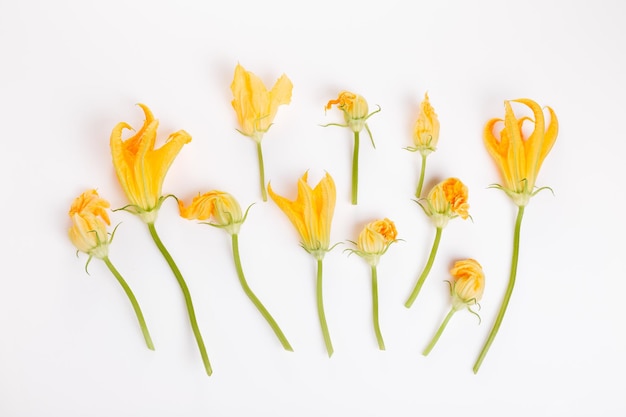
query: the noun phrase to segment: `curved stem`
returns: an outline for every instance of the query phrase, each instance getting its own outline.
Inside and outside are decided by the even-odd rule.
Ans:
[[[334,351],[331,340],[324,311],[322,289],[322,282],[323,264],[321,259],[317,259],[317,274],[316,293],[318,314],[321,327],[325,344],[327,351],[329,357],[331,357]]]
[[[257,142],[257,148],[258,160],[260,180],[260,185],[262,193],[262,198],[265,203],[267,200],[267,194],[265,184],[265,178],[264,165],[262,149],[261,142]]]
[[[251,289],[247,283],[242,269],[239,251],[238,234],[232,234],[232,248],[235,265],[241,286],[248,297],[256,307],[266,320],[280,341],[285,350],[293,351],[293,349],[287,340],[285,336],[271,315]]]
[[[185,281],[180,271],[169,253],[163,244],[158,235],[154,226],[154,223],[147,223],[151,235],[155,243],[170,267],[180,287],[184,297],[190,322],[206,371],[209,376],[212,374],[212,370],[203,340],[198,326],[192,301],[190,293]]]
[[[415,195],[419,200],[422,190],[424,181],[425,173],[426,162],[427,156],[422,154],[421,157],[421,165],[420,176],[418,182],[417,190],[416,191]]]
[[[429,354],[436,344],[447,325],[449,321],[456,311],[453,307],[446,316],[444,320],[437,331],[428,345],[423,352],[423,355],[426,356]]]
[[[380,328],[379,321],[378,296],[377,270],[375,265],[371,267],[372,287],[372,292],[373,314],[373,320],[374,328],[378,344],[380,350],[385,350],[385,346],[384,342]]]
[[[351,201],[353,205],[357,205],[358,195],[358,181],[359,149],[360,143],[359,132],[354,132],[354,145],[352,167],[352,199]]]
[[[108,268],[123,288],[131,303],[142,331],[147,347],[151,350],[155,350],[152,340],[150,335],[143,315],[140,307],[132,291],[124,279],[118,271],[111,262],[108,257],[104,257],[103,260]]]
[[[442,228],[438,227],[436,230],[436,234],[430,254],[427,263],[424,268],[411,294],[405,303],[405,308],[410,308],[418,295],[424,282],[428,275],[431,269],[437,252],[441,237],[442,232]]]
[[[473,371],[476,375],[491,345],[497,334],[504,316],[506,312],[515,283],[516,277],[519,254],[520,231],[522,219],[524,211],[524,206],[519,206],[515,226],[513,242],[513,250],[509,282],[505,293],[504,298],[494,324],[484,345],[474,365]]]

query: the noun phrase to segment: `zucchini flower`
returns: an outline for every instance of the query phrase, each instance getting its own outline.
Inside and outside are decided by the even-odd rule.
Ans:
[[[274,332],[285,349],[289,351],[293,350],[279,326],[269,312],[250,288],[245,277],[241,263],[238,240],[238,236],[240,228],[247,216],[247,211],[242,216],[242,211],[240,206],[236,199],[230,194],[222,191],[211,191],[204,194],[196,196],[190,205],[185,207],[182,201],[179,201],[179,208],[181,217],[191,220],[195,219],[200,220],[214,220],[211,222],[204,222],[204,224],[223,229],[231,235],[231,239],[234,263],[240,283],[245,293],[266,320]]]
[[[191,136],[183,130],[171,134],[164,145],[160,149],[155,149],[155,145],[158,123],[149,108],[143,104],[139,104],[145,115],[144,124],[136,134],[127,140],[121,140],[124,129],[134,130],[131,126],[124,122],[118,123],[112,131],[110,143],[114,167],[119,181],[130,203],[124,209],[138,215],[145,222],[149,224],[156,220],[158,210],[165,198],[162,194],[162,185],[169,168],[184,145],[191,141]]]
[[[348,252],[356,254],[364,259],[371,267],[373,318],[374,329],[380,350],[385,350],[384,342],[380,328],[378,310],[378,290],[377,267],[380,257],[389,250],[390,245],[397,241],[397,231],[394,223],[390,220],[386,218],[368,223],[361,232],[356,243],[352,242],[357,246],[357,250],[347,249]]]
[[[198,327],[191,297],[186,283],[178,267],[158,235],[154,224],[160,207],[167,196],[162,196],[162,186],[166,173],[183,146],[191,141],[191,136],[183,130],[173,133],[162,147],[158,149],[154,149],[156,138],[158,123],[147,106],[139,104],[145,114],[146,118],[142,127],[135,135],[126,140],[122,140],[123,129],[133,129],[127,123],[121,122],[116,125],[111,134],[110,145],[113,158],[113,163],[119,181],[130,202],[123,209],[139,216],[147,225],[152,238],[161,253],[168,264],[178,283],[184,296],[190,322],[207,374],[211,376],[212,370],[200,331]]]
[[[421,167],[417,190],[415,196],[420,199],[425,175],[426,159],[429,154],[435,151],[438,143],[440,126],[437,114],[430,103],[428,93],[426,93],[424,99],[420,105],[419,112],[413,135],[413,141],[415,146],[406,148],[408,150],[412,152],[420,151],[421,157]]]
[[[370,130],[367,121],[370,117],[380,111],[380,107],[373,112],[369,113],[369,109],[367,101],[361,96],[347,91],[343,91],[339,94],[338,99],[330,100],[325,107],[326,110],[331,109],[333,105],[343,112],[345,124],[330,123],[322,126],[334,126],[347,127],[353,131],[354,137],[354,143],[352,169],[352,204],[356,205],[358,201],[358,168],[360,140],[360,132],[365,128],[370,138],[373,147],[375,148],[374,141]]]
[[[450,285],[450,292],[452,299],[452,307],[429,344],[423,352],[423,356],[427,356],[436,344],[451,318],[457,311],[466,309],[480,318],[477,313],[473,311],[471,307],[478,304],[482,297],[485,285],[485,277],[481,266],[475,259],[464,259],[456,262],[450,272],[453,277],[453,281]]]
[[[415,300],[433,265],[440,241],[443,228],[447,225],[449,220],[460,216],[464,220],[469,217],[468,191],[467,187],[458,178],[448,178],[435,186],[430,192],[424,202],[417,201],[424,211],[430,218],[436,228],[436,234],[428,260],[411,294],[404,305],[409,309]]]
[[[498,331],[506,311],[515,284],[519,254],[519,243],[521,224],[525,208],[531,198],[543,189],[550,188],[544,187],[537,189],[535,185],[538,173],[545,158],[551,149],[556,140],[558,132],[558,122],[556,114],[551,108],[547,107],[551,119],[547,127],[542,108],[535,102],[529,99],[520,99],[512,101],[526,106],[533,112],[533,117],[516,117],[509,101],[505,101],[505,120],[494,118],[487,122],[484,131],[484,142],[488,151],[495,161],[506,184],[492,186],[504,191],[518,207],[517,215],[513,237],[513,250],[509,281],[502,303],[494,324],[472,370],[477,373]],[[504,126],[498,138],[493,134],[494,126],[499,122],[503,122]],[[533,124],[532,132],[528,135],[524,135],[523,126],[526,121]]]
[[[256,75],[238,64],[235,69],[234,78],[231,85],[233,96],[232,105],[236,113],[240,128],[239,132],[245,136],[250,137],[257,145],[257,150],[260,174],[260,179],[263,201],[267,201],[267,196],[265,186],[263,157],[261,143],[264,135],[272,125],[279,106],[289,104],[291,99],[293,85],[287,76],[283,74],[276,82],[270,91]]]
[[[152,341],[142,312],[136,298],[127,283],[109,259],[108,254],[108,248],[113,238],[114,231],[110,235],[107,230],[110,220],[107,210],[110,206],[109,202],[98,195],[97,191],[94,189],[86,191],[76,198],[70,207],[69,214],[72,224],[69,230],[69,238],[78,251],[88,254],[89,258],[85,266],[86,272],[90,261],[94,257],[103,261],[122,287],[131,303],[142,331],[147,347],[151,350],[155,349]]]
[[[296,228],[301,238],[301,246],[317,260],[317,279],[316,288],[318,315],[327,351],[329,358],[334,352],[324,312],[322,288],[322,265],[324,256],[330,249],[330,232],[336,199],[336,191],[334,182],[331,176],[327,173],[314,189],[307,182],[307,172],[298,181],[298,190],[296,200],[292,201],[275,193],[269,183],[268,191],[272,199],[285,214]]]

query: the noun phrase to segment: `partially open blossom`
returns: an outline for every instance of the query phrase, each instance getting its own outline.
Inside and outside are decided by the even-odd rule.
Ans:
[[[307,182],[307,172],[298,181],[298,188],[296,200],[292,201],[278,195],[272,190],[271,185],[268,185],[268,192],[280,209],[284,212],[300,234],[302,247],[320,261],[330,247],[330,232],[336,199],[336,193],[335,184],[331,176],[327,173],[313,189]]]
[[[140,130],[133,136],[125,140],[121,139],[124,129],[133,130],[131,126],[124,122],[118,123],[113,130],[110,139],[110,144],[115,170],[119,181],[130,203],[129,209],[140,216],[147,223],[153,223],[162,200],[162,186],[166,173],[183,145],[191,141],[191,136],[183,130],[178,131],[170,135],[165,144],[160,149],[155,149],[158,121],[153,115],[147,106],[139,104],[145,114],[145,121]]]
[[[450,272],[455,280],[451,285],[451,292],[453,299],[453,307],[458,310],[478,303],[481,299],[483,295],[485,284],[485,276],[481,265],[475,259],[464,259],[456,262]]]
[[[534,119],[530,117],[516,117],[509,101],[505,101],[505,119],[494,118],[487,122],[484,131],[484,141],[486,148],[497,164],[505,183],[502,188],[518,206],[525,206],[536,191],[535,184],[539,170],[545,158],[551,149],[557,137],[558,131],[558,121],[555,113],[551,108],[547,107],[550,117],[550,123],[546,126],[543,110],[537,103],[529,99],[511,100],[529,107],[533,114]],[[505,122],[498,139],[493,132],[494,126],[500,122]],[[524,134],[523,126],[526,121],[531,122],[533,126],[532,132],[528,135]]]
[[[345,120],[349,128],[355,132],[360,132],[365,126],[365,122],[370,115],[367,101],[360,95],[346,91],[342,91],[337,98],[338,99],[330,100],[325,107],[326,110],[331,109],[333,105],[343,112]]]
[[[440,124],[436,113],[429,100],[428,94],[426,93],[423,101],[421,102],[417,122],[416,122],[413,136],[414,148],[409,148],[409,150],[418,151],[425,156],[435,151],[438,143],[439,136]]]
[[[437,228],[441,228],[447,225],[448,220],[459,216],[463,219],[469,217],[468,211],[469,207],[468,201],[468,188],[457,178],[449,178],[437,184],[431,191],[426,199],[426,204],[422,206]]]
[[[105,258],[108,254],[108,250],[109,238],[107,228],[110,222],[107,210],[110,206],[109,202],[99,196],[96,190],[92,189],[84,192],[74,200],[69,211],[69,215],[72,221],[72,225],[69,230],[69,237],[71,241],[78,250],[100,259]]]
[[[293,85],[287,76],[283,74],[276,82],[269,92],[259,77],[238,64],[235,69],[234,78],[231,85],[233,96],[232,105],[236,113],[240,127],[240,132],[257,142],[261,141],[264,134],[271,127],[279,106],[290,103]]]
[[[368,223],[360,233],[357,242],[357,250],[353,252],[362,257],[372,266],[377,266],[380,256],[386,252],[391,244],[396,241],[397,231],[394,223],[390,220],[386,218]]]
[[[195,197],[189,206],[185,207],[183,202],[179,200],[179,207],[181,217],[191,220],[195,219],[200,220],[214,220],[210,224],[227,230],[231,235],[239,232],[239,229],[244,220],[241,208],[238,202],[231,194],[221,191],[211,191]]]

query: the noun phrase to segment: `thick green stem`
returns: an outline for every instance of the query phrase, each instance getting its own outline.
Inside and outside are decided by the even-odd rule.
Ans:
[[[267,200],[267,193],[265,185],[265,178],[264,165],[262,149],[261,142],[257,142],[258,165],[259,165],[260,186],[262,194],[262,198],[265,203]]]
[[[513,242],[513,250],[509,282],[505,293],[504,298],[494,324],[484,345],[473,367],[473,371],[476,375],[491,345],[497,334],[504,316],[506,312],[515,283],[516,277],[519,254],[520,231],[524,210],[524,206],[519,206],[515,226]]]
[[[147,346],[150,350],[154,350],[154,346],[150,335],[143,315],[140,307],[132,291],[126,282],[117,269],[113,265],[108,257],[104,257],[103,260],[108,268],[123,288],[131,303],[139,323]]]
[[[429,354],[436,344],[447,325],[449,321],[456,311],[454,308],[451,308],[441,325],[428,345],[423,352],[423,355],[426,356]]]
[[[241,286],[248,297],[256,307],[266,320],[280,341],[285,350],[293,351],[293,349],[287,340],[280,328],[271,315],[251,289],[248,284],[244,275],[241,263],[239,249],[238,238],[238,234],[232,234],[232,246],[234,261]]]
[[[405,303],[405,308],[410,308],[418,295],[424,282],[428,275],[430,271],[434,261],[437,252],[441,237],[442,232],[442,228],[438,227],[436,230],[436,234],[430,254],[427,263],[424,268],[411,294]]]
[[[319,319],[327,352],[329,357],[331,357],[334,351],[331,340],[325,315],[323,301],[322,285],[323,265],[322,259],[317,259],[317,278],[316,289],[317,307]]]
[[[153,223],[148,223],[148,227],[151,235],[156,245],[166,260],[176,278],[184,297],[190,322],[206,371],[209,376],[213,373],[206,350],[197,322],[193,305],[190,293],[185,281],[181,273],[170,254],[163,244],[157,233]]]
[[[358,200],[358,182],[359,148],[360,144],[359,131],[354,132],[354,148],[353,152],[352,173],[352,199],[351,201],[353,205],[356,205]]]
[[[416,191],[415,195],[419,200],[422,190],[424,181],[425,173],[426,162],[427,156],[423,154],[421,154],[421,165],[420,176],[418,182],[417,190]]]
[[[380,350],[385,350],[385,346],[384,342],[380,328],[379,319],[378,296],[378,291],[377,270],[376,266],[371,266],[372,288],[372,294],[373,316],[373,323],[376,336],[378,344]]]

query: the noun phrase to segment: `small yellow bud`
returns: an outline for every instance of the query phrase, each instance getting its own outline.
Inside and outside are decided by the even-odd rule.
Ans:
[[[450,272],[454,279],[451,291],[453,299],[453,307],[457,310],[476,304],[482,298],[485,285],[485,277],[481,266],[475,259],[464,259],[456,262]]]

